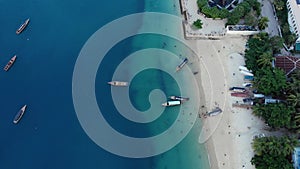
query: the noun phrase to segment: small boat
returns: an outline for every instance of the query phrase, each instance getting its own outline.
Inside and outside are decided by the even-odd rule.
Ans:
[[[249,109],[253,107],[251,104],[239,103],[234,103],[233,102],[232,107],[244,108]]]
[[[114,81],[112,81],[110,82],[107,83],[113,86],[128,86],[128,82]]]
[[[25,112],[27,105],[24,105],[19,111],[14,118],[13,123],[16,124],[19,122]]]
[[[181,104],[181,101],[177,100],[172,100],[174,101],[168,101],[162,104],[162,106],[168,107],[171,106],[176,106]]]
[[[205,115],[211,116],[215,116],[223,112],[222,111],[219,107],[216,107],[215,109],[210,112],[206,112],[208,113]]]
[[[16,34],[20,34],[26,27],[29,23],[30,19],[29,18],[16,30]]]
[[[17,57],[15,54],[6,65],[4,68],[5,71],[8,71],[15,61]]]
[[[169,98],[172,100],[184,101],[188,101],[190,99],[188,98],[187,98],[179,96],[170,96]]]
[[[245,75],[248,76],[254,76],[253,73],[243,70],[240,71],[240,72]]]
[[[246,88],[240,87],[230,87],[229,90],[233,92],[245,92],[246,90]]]
[[[179,71],[180,70],[187,64],[188,60],[186,57],[176,68],[176,71]]]
[[[244,85],[242,86],[247,87],[252,87],[252,83],[246,82],[242,84]]]
[[[243,71],[241,70],[248,72],[253,72],[246,67],[244,66],[239,66],[239,71]]]
[[[244,78],[245,81],[253,81],[254,80],[254,76],[245,75]]]
[[[247,92],[234,92],[236,93],[231,93],[231,96],[238,97],[249,97],[249,93]]]

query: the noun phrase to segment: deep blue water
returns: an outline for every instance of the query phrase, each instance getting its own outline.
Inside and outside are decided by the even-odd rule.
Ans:
[[[114,0],[107,1],[91,0],[80,1],[76,0],[69,1],[51,0],[40,1],[36,0],[29,0],[25,1],[15,0],[6,1],[0,0],[0,21],[1,25],[0,32],[0,115],[0,169],[7,169],[28,168],[33,169],[61,169],[65,168],[80,169],[146,169],[150,168],[193,169],[205,164],[201,164],[201,156],[194,152],[204,152],[204,148],[197,145],[197,136],[196,132],[192,132],[175,148],[163,154],[152,158],[136,159],[126,158],[114,155],[98,147],[85,133],[79,123],[73,106],[72,95],[72,78],[74,66],[79,53],[83,45],[92,34],[108,22],[123,16],[134,13],[148,11],[160,11],[178,15],[178,3],[171,0],[162,1],[146,0],[150,7],[145,8],[145,3],[141,0],[130,0],[126,1]],[[156,131],[146,129],[151,126],[141,127],[137,124],[129,124],[126,128],[122,128],[122,121],[117,121],[107,116],[108,121],[115,125],[117,130],[132,136],[145,137],[162,132],[163,127]],[[17,126],[12,123],[14,115],[24,104],[28,105],[26,113]],[[15,53],[19,57],[12,68],[7,73],[1,70]],[[15,32],[21,23],[30,16],[31,22],[22,34],[17,36]],[[130,43],[118,45],[124,49],[111,52],[132,52],[135,47]],[[159,72],[144,72],[146,76],[156,74],[164,77],[166,83],[173,80]],[[109,71],[112,66],[107,64],[103,69],[108,71],[105,81],[109,80]],[[185,166],[190,163],[199,164],[199,166]],[[133,103],[139,106],[138,100],[133,98]],[[164,3],[170,3],[170,8],[165,8]],[[184,154],[185,158],[181,158],[180,152],[190,154]],[[138,81],[144,74],[136,77]],[[170,124],[176,113],[170,119]],[[193,129],[199,128],[199,123]],[[206,155],[202,154],[204,160]],[[99,78],[104,75],[99,74]],[[97,78],[97,82],[102,80]],[[108,104],[107,107],[114,106]],[[160,87],[164,87],[163,83]]]

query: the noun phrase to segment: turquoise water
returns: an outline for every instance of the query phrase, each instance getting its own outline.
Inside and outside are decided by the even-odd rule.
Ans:
[[[198,120],[192,130],[182,142],[172,149],[163,154],[151,158],[135,159],[126,158],[114,155],[98,147],[84,132],[77,119],[72,100],[72,74],[77,57],[83,45],[92,34],[104,25],[113,20],[128,14],[147,11],[163,12],[178,15],[178,2],[174,0],[159,1],[155,0],[137,0],[121,1],[117,0],[103,1],[92,0],[80,1],[76,0],[70,1],[60,1],[56,0],[40,1],[33,0],[23,1],[12,0],[8,1],[0,0],[0,20],[2,24],[0,34],[0,65],[4,66],[15,53],[19,57],[9,72],[0,71],[0,98],[0,169],[28,168],[33,169],[58,169],[62,168],[85,169],[93,169],[97,168],[110,169],[156,168],[161,169],[188,169],[207,168],[207,159],[204,147],[196,142],[201,124]],[[105,109],[113,110],[113,105],[111,99],[103,99],[103,96],[110,96],[110,89],[105,83],[110,80],[114,69],[126,54],[147,47],[164,48],[179,55],[179,51],[184,55],[181,44],[169,38],[153,35],[142,35],[125,40],[117,45],[107,54],[107,58],[111,55],[117,59],[106,59],[108,64],[103,64],[98,71],[96,83],[101,85],[96,89],[98,104]],[[170,124],[175,122],[177,108],[173,114],[168,116],[165,112],[158,120],[146,125],[129,122],[115,112],[115,116],[104,114],[105,118],[118,131],[133,137],[146,137],[163,132]],[[178,92],[174,83],[168,75],[156,70],[148,70],[137,75],[135,81],[142,81],[144,77],[154,76],[163,79],[155,81],[146,88],[142,88],[139,83],[134,83],[130,88],[132,103],[140,110],[147,109],[147,102],[142,99],[147,91],[158,87],[167,92],[170,90]],[[14,125],[12,121],[15,114],[25,103],[29,106],[19,125]],[[15,33],[16,28],[29,16],[31,21],[27,29],[18,37]],[[138,43],[141,39],[147,43]],[[173,48],[175,43],[178,48]]]

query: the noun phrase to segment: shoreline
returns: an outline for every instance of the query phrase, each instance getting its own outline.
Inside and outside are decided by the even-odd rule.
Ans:
[[[179,0],[181,4],[184,2],[185,7],[181,7],[186,10],[184,14],[181,10],[184,20],[183,33],[185,37],[191,44],[196,46],[199,61],[201,76],[199,83],[202,88],[205,101],[205,107],[208,112],[218,106],[223,110],[223,113],[217,116],[202,119],[203,123],[199,138],[199,144],[205,144],[211,169],[236,169],[240,168],[255,169],[250,161],[254,154],[251,145],[253,136],[262,132],[267,133],[266,131],[263,131],[264,123],[252,114],[252,110],[232,107],[232,103],[241,102],[243,98],[232,97],[227,88],[234,86],[242,86],[244,81],[243,76],[238,70],[238,66],[245,64],[245,59],[241,54],[245,52],[245,47],[248,37],[244,36],[234,36],[222,35],[222,38],[203,38],[195,37],[190,39],[187,35],[191,32],[187,29],[191,29],[192,22],[197,19],[203,20],[203,28],[197,32],[208,32],[212,31],[216,32],[224,30],[225,24],[225,20],[214,20],[206,18],[202,15],[197,13],[198,9],[196,0]],[[204,111],[200,109],[200,115]]]

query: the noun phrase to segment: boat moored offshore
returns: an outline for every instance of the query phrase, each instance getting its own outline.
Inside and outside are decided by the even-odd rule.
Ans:
[[[181,101],[177,100],[170,100],[172,101],[168,101],[162,104],[162,106],[168,107],[171,106],[176,106],[181,104]]]
[[[190,99],[186,97],[176,96],[170,96],[169,98],[172,100],[186,101],[187,101]]]
[[[186,57],[176,68],[176,71],[179,71],[180,70],[187,64],[188,60]]]
[[[112,81],[107,83],[113,86],[128,86],[128,82],[116,81]]]
[[[5,72],[6,70],[7,72],[14,63],[17,57],[15,54],[6,65],[4,68]]]
[[[27,105],[24,105],[19,111],[14,118],[13,123],[16,124],[18,123],[23,116],[25,112]]]
[[[29,23],[30,19],[29,18],[16,30],[16,34],[20,34],[27,26]]]
[[[22,24],[21,25],[16,31],[16,34],[20,34],[27,26],[29,23],[30,19],[29,18]]]

